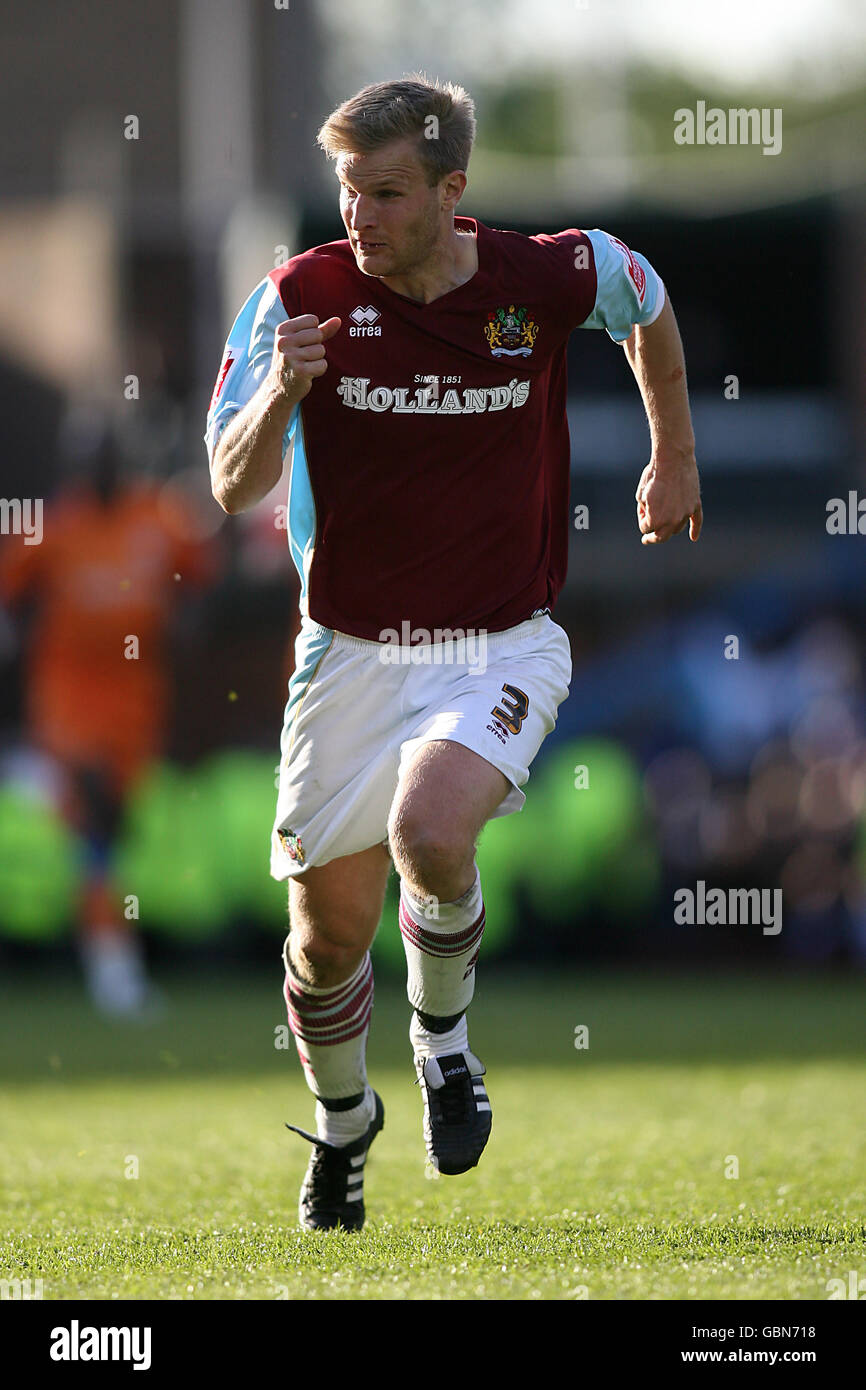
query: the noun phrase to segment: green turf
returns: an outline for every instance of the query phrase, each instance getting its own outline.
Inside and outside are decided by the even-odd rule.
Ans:
[[[367,1171],[368,1225],[362,1235],[300,1233],[295,1226],[296,1197],[309,1150],[282,1122],[310,1124],[312,1109],[295,1054],[274,1047],[274,1030],[284,1023],[278,978],[167,983],[170,1009],[156,1025],[125,1027],[92,1018],[72,986],[7,985],[0,1000],[3,1144],[0,1278],[42,1279],[43,1298],[119,1298],[826,1299],[828,1279],[866,1273],[866,1092],[863,980],[668,979],[608,976],[506,977],[482,974],[472,1016],[472,1044],[485,1060],[495,1117],[493,1136],[478,1170],[455,1179],[425,1176],[420,1104],[406,1042],[407,1011],[398,988],[379,985],[369,1056],[371,1076],[386,1105],[386,1127],[373,1148]],[[589,1025],[589,1049],[575,1050],[574,1029]]]

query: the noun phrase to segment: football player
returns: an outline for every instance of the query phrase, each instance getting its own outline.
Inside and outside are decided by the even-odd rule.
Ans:
[[[287,1013],[317,1112],[313,1151],[301,1192],[300,1221],[307,1228],[361,1228],[365,1156],[383,1124],[383,1104],[368,1082],[364,1056],[374,994],[369,948],[381,915],[391,861],[400,876],[399,922],[407,959],[411,1039],[429,1161],[443,1174],[460,1174],[477,1164],[492,1127],[484,1065],[468,1044],[467,1020],[486,915],[474,848],[486,821],[521,809],[531,763],[552,728],[571,679],[570,641],[551,615],[567,571],[570,452],[566,410],[566,343],[576,327],[603,329],[624,347],[646,406],[653,448],[637,490],[637,518],[643,544],[660,544],[687,527],[697,541],[702,518],[683,354],[674,314],[661,279],[646,259],[601,229],[518,235],[458,214],[475,131],[474,104],[462,87],[412,77],[365,88],[333,112],[317,136],[335,168],[346,238],[310,249],[263,276],[231,328],[211,403],[206,434],[214,496],[230,515],[260,502],[289,472],[289,545],[301,582],[301,623],[281,742],[281,774],[271,850],[271,873],[289,881],[290,932],[284,950]]]

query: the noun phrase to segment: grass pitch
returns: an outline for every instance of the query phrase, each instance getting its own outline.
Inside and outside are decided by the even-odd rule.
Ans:
[[[827,1280],[866,1273],[866,1086],[863,978],[785,979],[502,976],[482,967],[469,1036],[485,1062],[494,1114],[493,1136],[477,1170],[458,1178],[426,1177],[420,1111],[407,1040],[408,1011],[400,987],[379,982],[369,1050],[370,1078],[385,1100],[386,1126],[371,1150],[366,1179],[367,1226],[361,1235],[301,1233],[296,1226],[297,1193],[310,1150],[282,1121],[312,1125],[312,1105],[294,1051],[276,1047],[285,1021],[278,977],[167,982],[168,1011],[147,1026],[108,1024],[89,1013],[74,985],[6,984],[0,999],[3,1163],[0,1278],[41,1279],[44,1299],[827,1299]],[[588,1048],[574,1047],[579,1025],[588,1027]]]

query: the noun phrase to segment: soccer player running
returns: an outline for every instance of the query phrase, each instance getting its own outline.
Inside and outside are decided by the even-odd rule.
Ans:
[[[367,87],[335,110],[318,133],[319,144],[335,162],[347,239],[312,248],[264,276],[231,328],[209,412],[206,436],[214,496],[229,515],[251,507],[277,486],[290,459],[289,545],[301,579],[301,625],[284,724],[270,872],[289,881],[290,932],[284,950],[287,1013],[317,1112],[313,1151],[299,1197],[302,1227],[359,1229],[364,1222],[363,1164],[384,1119],[383,1104],[368,1082],[364,1058],[374,991],[369,949],[381,916],[391,859],[400,877],[399,923],[407,959],[411,1046],[424,1108],[424,1137],[430,1162],[443,1174],[460,1174],[477,1164],[492,1127],[483,1064],[468,1046],[467,1018],[485,919],[475,843],[487,820],[521,809],[530,766],[568,693],[572,663],[567,635],[550,615],[567,573],[570,451],[566,415],[566,343],[576,327],[602,328],[624,346],[647,411],[653,449],[635,495],[643,544],[662,543],[685,528],[698,540],[702,516],[681,341],[664,285],[647,260],[601,229],[521,236],[457,215],[475,132],[474,103],[461,87],[416,76]]]

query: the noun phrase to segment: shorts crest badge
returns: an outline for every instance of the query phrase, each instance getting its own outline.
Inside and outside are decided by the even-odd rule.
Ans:
[[[305,857],[300,836],[291,829],[279,828],[277,833],[283,848],[290,858],[301,864],[305,863]]]

